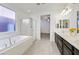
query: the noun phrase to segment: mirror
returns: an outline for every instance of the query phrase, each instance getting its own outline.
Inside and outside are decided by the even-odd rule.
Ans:
[[[64,19],[63,22],[63,28],[69,28],[69,19]]]
[[[79,11],[77,11],[77,33],[79,33]]]

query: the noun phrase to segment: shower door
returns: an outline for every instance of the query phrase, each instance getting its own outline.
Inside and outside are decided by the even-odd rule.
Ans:
[[[21,32],[23,35],[32,36],[32,31],[33,33],[32,28],[32,19],[30,18],[26,19],[23,19],[22,22],[21,28]]]

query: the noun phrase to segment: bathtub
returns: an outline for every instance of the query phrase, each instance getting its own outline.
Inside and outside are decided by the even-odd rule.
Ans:
[[[30,48],[31,45],[33,44],[34,40],[32,37],[33,36],[17,36],[9,38],[8,37],[8,41],[9,41],[5,48],[1,47],[3,48],[0,47],[1,48],[0,51],[0,55],[21,55]]]

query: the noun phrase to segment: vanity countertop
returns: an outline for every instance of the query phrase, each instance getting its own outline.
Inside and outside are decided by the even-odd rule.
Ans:
[[[71,35],[71,33],[67,33],[67,32],[64,33],[60,31],[56,31],[56,33],[60,35],[61,37],[67,41],[72,45],[79,50],[79,37],[76,35]]]

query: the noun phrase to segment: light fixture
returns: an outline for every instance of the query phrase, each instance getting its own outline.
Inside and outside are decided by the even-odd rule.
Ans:
[[[68,15],[71,11],[71,9],[68,9],[70,10],[66,11],[65,15]]]
[[[66,8],[61,12],[61,16],[65,16],[69,14],[72,10],[73,9],[71,9],[67,7],[68,8]]]
[[[65,12],[65,9],[64,9],[61,14],[62,16]]]
[[[47,3],[45,3],[36,3],[36,5],[43,5]]]

